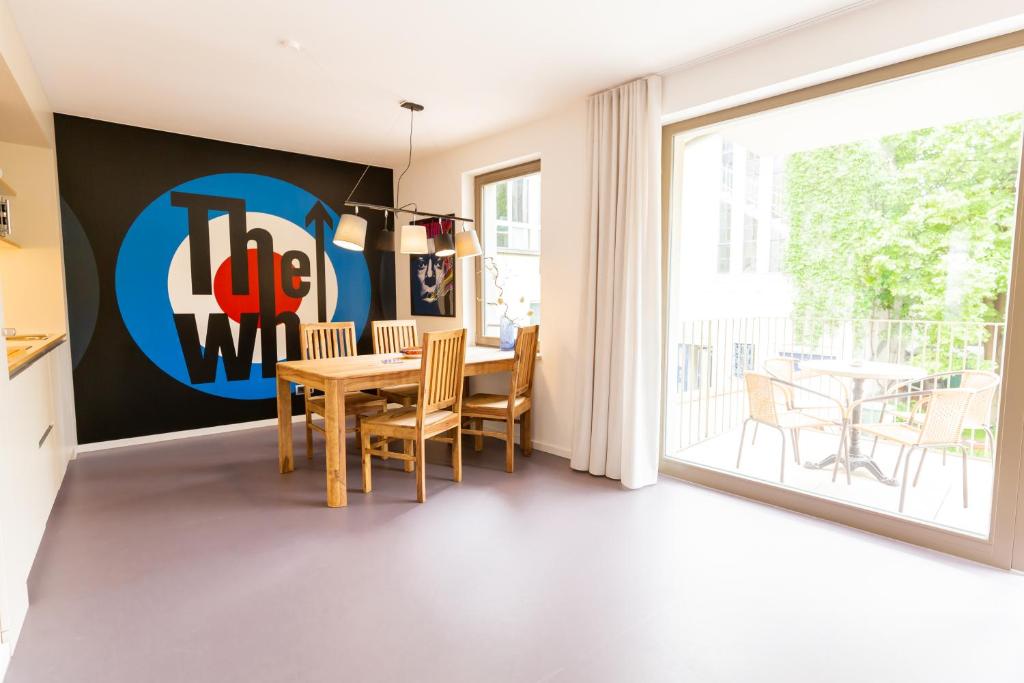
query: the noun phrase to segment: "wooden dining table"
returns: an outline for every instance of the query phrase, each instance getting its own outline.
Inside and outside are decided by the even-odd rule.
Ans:
[[[294,461],[292,429],[292,383],[300,384],[325,392],[326,471],[327,507],[343,507],[347,505],[346,442],[344,437],[345,397],[347,392],[418,383],[421,371],[421,359],[409,359],[397,354],[373,354],[326,359],[286,361],[276,365],[279,471],[283,474],[294,470]],[[512,371],[514,351],[503,351],[492,347],[470,346],[466,348],[465,377]]]

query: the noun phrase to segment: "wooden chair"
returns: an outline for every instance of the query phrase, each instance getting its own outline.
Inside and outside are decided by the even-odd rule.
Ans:
[[[300,325],[300,352],[303,360],[311,360],[343,357],[357,355],[354,322],[349,322],[330,323],[309,323]],[[348,392],[345,397],[345,416],[356,416],[356,427],[346,429],[346,433],[358,432],[359,416],[384,412],[387,403],[385,397],[359,392]],[[309,387],[304,387],[306,440],[307,458],[312,459],[312,433],[314,429],[324,433],[326,428],[313,422],[313,414],[326,418],[325,396],[321,395],[314,395]]]
[[[532,389],[538,344],[539,326],[533,325],[519,329],[515,345],[514,362],[508,395],[478,393],[472,395],[464,401],[463,418],[471,423],[473,427],[463,427],[463,433],[475,436],[474,447],[476,451],[482,450],[484,436],[502,439],[506,442],[506,472],[514,472],[515,422],[520,421],[520,440],[523,454],[529,456],[532,452]],[[483,428],[484,421],[497,421],[505,423],[505,431],[488,431]]]
[[[373,349],[375,354],[383,354],[398,353],[405,348],[418,346],[417,323],[413,320],[395,320],[391,321],[372,321],[372,333]],[[413,405],[418,393],[418,384],[407,384],[380,389],[378,393],[390,402],[397,403],[405,407]]]
[[[461,440],[461,418],[466,341],[465,328],[443,332],[425,333],[423,337],[424,352],[421,364],[421,375],[415,407],[405,407],[362,419],[361,425],[361,441],[363,490],[366,494],[372,491],[371,455],[415,462],[417,501],[424,502],[426,497],[425,474],[425,445],[428,438],[453,430],[452,451],[453,481],[460,482],[462,477]],[[413,443],[412,454],[407,447],[403,453],[395,453],[373,445],[372,436],[403,440],[406,444]]]

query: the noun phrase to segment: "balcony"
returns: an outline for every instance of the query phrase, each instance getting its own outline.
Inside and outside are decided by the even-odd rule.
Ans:
[[[850,380],[821,374],[810,376],[800,370],[803,361],[839,360],[896,363],[918,369],[920,375],[963,370],[983,370],[1000,374],[1005,340],[1004,323],[889,320],[805,319],[753,317],[683,321],[674,335],[666,429],[667,457],[772,482],[779,483],[780,433],[762,426],[753,442],[748,428],[741,467],[736,467],[741,428],[749,414],[744,375],[748,371],[764,372],[767,359],[784,358],[795,360],[795,382],[845,403],[850,400]],[[984,535],[988,532],[994,460],[982,432],[964,431],[967,456],[969,506],[965,509],[961,501],[962,462],[958,451],[933,449],[924,464],[919,483],[908,490],[904,514],[923,521]],[[841,467],[833,484],[831,467],[818,470],[796,465],[788,434],[785,487],[889,512],[898,511],[899,487],[887,485],[860,468],[853,471],[850,485]],[[804,463],[820,461],[838,450],[839,429],[800,431],[800,454]],[[863,450],[871,450],[885,477],[893,476],[900,448],[895,445],[861,436]],[[867,379],[861,389],[866,397],[883,393],[896,383]],[[865,405],[864,421],[879,420],[878,406]],[[998,413],[996,392],[990,425]],[[919,461],[915,454],[911,476]]]

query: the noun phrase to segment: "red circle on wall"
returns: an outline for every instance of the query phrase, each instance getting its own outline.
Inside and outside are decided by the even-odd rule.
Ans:
[[[250,248],[247,252],[248,266],[248,294],[236,294],[232,292],[231,279],[231,258],[226,259],[218,268],[215,274],[213,286],[216,300],[221,309],[233,320],[240,322],[241,313],[259,313],[258,251]],[[275,297],[275,316],[285,312],[296,312],[301,304],[301,298],[290,296],[283,291],[281,271],[282,257],[276,251],[273,255],[273,284]],[[293,276],[293,287],[300,285],[300,276]],[[262,319],[257,325],[262,328]]]

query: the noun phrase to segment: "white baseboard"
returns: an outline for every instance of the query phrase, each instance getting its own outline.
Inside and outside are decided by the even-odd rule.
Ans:
[[[567,459],[571,459],[571,449],[562,446],[558,446],[540,441],[534,440],[533,444],[536,449],[541,451]]]
[[[220,434],[272,426],[277,424],[277,418],[261,420],[159,434],[83,444],[78,445],[76,453],[86,453],[170,441],[195,437]],[[538,450],[567,459],[571,458],[571,449],[542,441],[534,440],[534,447]],[[293,423],[304,421],[304,415],[293,416]]]
[[[77,453],[83,453],[141,445],[142,445],[195,437],[227,433],[271,426],[276,426],[277,418],[268,419],[174,432],[83,444],[78,444]],[[304,415],[297,415],[292,418],[293,423],[304,421]]]

